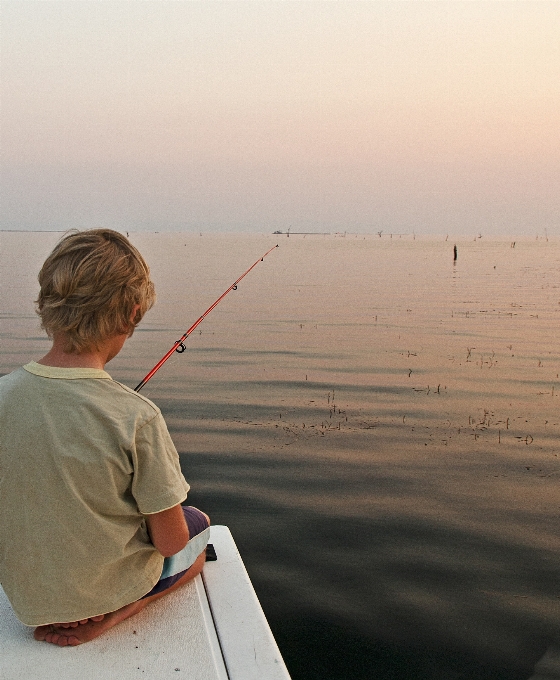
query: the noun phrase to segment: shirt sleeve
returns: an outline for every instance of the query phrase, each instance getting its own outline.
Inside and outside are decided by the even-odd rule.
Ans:
[[[178,454],[169,434],[167,427],[162,415],[158,413],[155,417],[139,428],[136,434],[135,446],[132,452],[134,470],[132,485],[132,492],[141,514],[153,514],[170,508],[184,501],[190,488],[181,471]]]

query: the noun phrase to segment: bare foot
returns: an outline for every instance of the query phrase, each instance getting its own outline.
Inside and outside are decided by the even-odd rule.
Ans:
[[[164,591],[129,604],[116,611],[107,614],[69,623],[53,624],[39,626],[35,629],[34,636],[36,640],[48,642],[62,647],[79,645],[94,639],[122,621],[139,612],[150,603],[177,589],[200,573],[205,563],[205,551],[203,551],[194,563],[176,583],[168,589]]]
[[[146,606],[147,600],[139,600],[111,613],[76,622],[39,626],[35,629],[34,636],[36,640],[48,642],[62,647],[69,646],[75,646],[94,639],[125,619],[137,613]]]

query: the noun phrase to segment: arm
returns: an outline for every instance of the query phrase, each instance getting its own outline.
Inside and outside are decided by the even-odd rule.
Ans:
[[[177,553],[186,545],[189,539],[189,531],[180,504],[173,507],[158,513],[150,514],[145,516],[146,521],[150,538],[155,547],[164,557],[168,557]]]

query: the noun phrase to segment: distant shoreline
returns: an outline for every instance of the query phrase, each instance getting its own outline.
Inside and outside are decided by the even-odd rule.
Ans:
[[[417,240],[421,241],[432,240],[438,240],[461,243],[476,241],[487,242],[511,242],[546,241],[557,242],[560,238],[560,234],[535,233],[531,234],[483,234],[479,232],[471,234],[413,233],[401,233],[380,231],[372,232],[308,232],[283,231],[277,230],[272,232],[226,231],[222,232],[216,231],[203,232],[199,231],[153,230],[126,230],[117,228],[116,230],[127,235],[154,234],[181,234],[186,237],[193,237],[272,236],[282,237],[299,236],[328,236],[334,238],[346,238],[351,239],[360,238],[380,240]],[[66,234],[70,229],[0,229],[0,233],[39,234]]]

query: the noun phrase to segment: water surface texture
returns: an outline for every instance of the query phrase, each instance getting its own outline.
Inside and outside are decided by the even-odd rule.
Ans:
[[[190,500],[231,529],[294,680],[388,678],[522,680],[532,675],[535,663],[560,636],[560,355],[560,244],[551,240],[459,241],[456,263],[451,240],[391,236],[200,235],[130,234],[151,265],[159,301],[108,369],[114,377],[133,388],[174,342],[230,284],[275,243],[280,245],[233,290],[187,341],[187,352],[174,356],[143,389],[163,410],[192,490]],[[37,269],[60,234],[1,233],[0,238],[0,373],[42,356],[49,346],[33,312]]]

